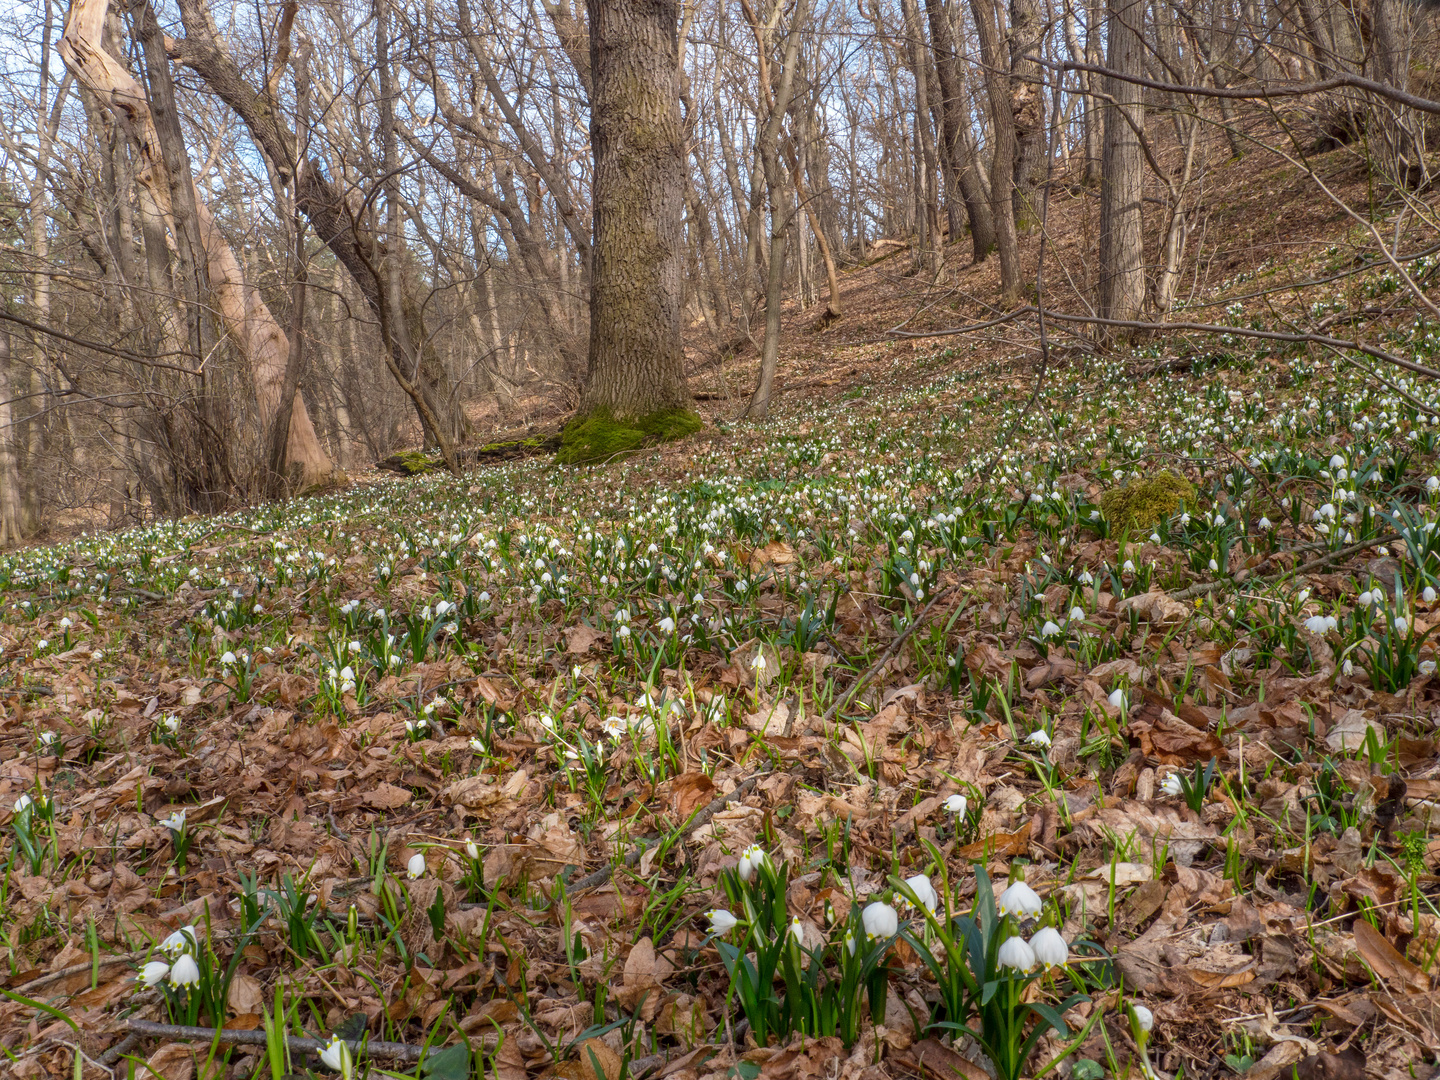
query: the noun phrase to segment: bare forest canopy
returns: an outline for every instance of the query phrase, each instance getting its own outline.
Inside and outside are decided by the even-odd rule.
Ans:
[[[752,418],[767,412],[782,348],[801,330],[858,337],[1004,325],[1049,347],[1113,348],[1171,322],[1205,334],[1223,319],[1178,313],[1214,288],[1232,234],[1209,227],[1226,169],[1287,167],[1372,260],[1392,265],[1417,311],[1440,314],[1404,267],[1439,241],[1433,204],[1440,81],[1435,8],[1387,0],[858,0],[710,0],[652,5],[664,62],[645,73],[658,103],[644,139],[636,111],[608,106],[637,65],[630,4],[453,0],[211,6],[45,0],[8,9],[0,128],[0,541],[83,524],[121,525],[331,485],[404,447],[431,447],[454,470],[502,433],[548,437],[572,413],[685,408],[707,373],[738,364]],[[902,248],[906,310],[875,326],[846,312],[844,276]],[[1264,329],[1383,366],[1418,362],[1320,315]],[[676,354],[654,371],[643,360],[657,349]]]

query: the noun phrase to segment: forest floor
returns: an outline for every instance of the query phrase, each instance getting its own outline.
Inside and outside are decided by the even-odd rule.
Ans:
[[[1440,1048],[1440,839],[1430,821],[1440,790],[1434,626],[1440,625],[1440,393],[1400,372],[1382,386],[1341,357],[1224,334],[1160,340],[1108,357],[1064,341],[1041,372],[1034,342],[1017,330],[897,343],[883,333],[982,319],[995,271],[952,252],[944,287],[917,284],[906,252],[844,273],[846,316],[821,332],[792,309],[774,414],[762,425],[733,422],[753,378],[753,356],[698,371],[692,384],[714,424],[698,437],[600,468],[560,469],[534,458],[447,476],[377,479],[328,496],[20,550],[0,559],[0,854],[0,1072],[17,1077],[324,1075],[348,1067],[378,1075],[589,1080],[1038,1076],[1050,1061],[1064,1077],[1424,1080]],[[1434,363],[1440,340],[1351,228],[1291,174],[1248,167],[1209,195],[1189,309],[1241,329],[1327,311],[1409,358]],[[1085,286],[1093,197],[1064,190],[1053,217],[1055,279]],[[1017,932],[1053,961],[1056,929],[1069,945],[1065,964],[996,968],[1000,939]],[[1189,483],[1181,503],[1122,497],[1165,469]],[[356,1041],[355,1064],[315,1053],[337,1035]],[[991,897],[1018,870],[1031,894],[1010,891],[1001,919]],[[1433,284],[1433,259],[1409,268]]]

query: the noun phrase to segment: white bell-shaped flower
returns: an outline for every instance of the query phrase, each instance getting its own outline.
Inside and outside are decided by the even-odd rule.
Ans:
[[[156,960],[145,964],[141,970],[138,978],[142,985],[148,988],[153,988],[166,979],[170,972],[170,965],[164,961]]]
[[[172,986],[181,989],[198,984],[200,977],[199,967],[194,957],[186,952],[177,959],[170,971],[169,981]]]
[[[1062,935],[1055,928],[1046,926],[1040,929],[1030,939],[1029,944],[1036,961],[1046,967],[1061,966],[1068,962],[1069,954],[1068,945]]]
[[[739,919],[731,912],[725,909],[716,908],[705,913],[706,918],[710,921],[710,931],[715,934],[725,934],[738,925]]]
[[[1024,972],[1032,970],[1036,965],[1035,953],[1029,944],[1017,935],[1008,939],[1001,945],[997,958],[998,964],[1003,968],[1011,968]]]
[[[757,844],[753,844],[742,851],[738,868],[739,875],[742,881],[749,882],[757,871],[763,866],[768,864],[769,860],[764,850]]]
[[[1024,918],[1034,917],[1042,911],[1042,901],[1038,894],[1021,879],[1010,884],[997,899],[997,909],[1003,915],[1011,915]]]
[[[929,912],[934,913],[938,903],[938,896],[929,877],[923,874],[919,874],[906,879],[905,883]]]
[[[884,902],[875,902],[866,906],[862,912],[862,924],[869,939],[873,940],[878,938],[894,936],[898,931],[898,915],[894,908]]]

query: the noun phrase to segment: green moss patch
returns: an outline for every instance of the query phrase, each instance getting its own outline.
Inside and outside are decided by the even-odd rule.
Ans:
[[[419,475],[444,469],[445,465],[443,459],[427,455],[420,451],[404,450],[393,454],[376,463],[378,468],[409,476]]]
[[[1182,503],[1193,508],[1196,502],[1196,490],[1190,482],[1166,469],[1155,476],[1138,478],[1119,488],[1110,489],[1102,494],[1100,501],[1101,508],[1112,529],[1132,531],[1151,528],[1181,510]]]
[[[565,465],[603,462],[665,442],[680,439],[699,431],[703,426],[701,418],[691,410],[676,410],[661,411],[637,418],[617,419],[607,414],[597,412],[571,421],[562,431],[560,447],[555,458],[556,463]]]
[[[472,449],[467,448],[461,455],[467,460],[479,461],[508,460],[532,456],[557,450],[561,444],[559,432],[532,436],[524,438],[491,442]]]

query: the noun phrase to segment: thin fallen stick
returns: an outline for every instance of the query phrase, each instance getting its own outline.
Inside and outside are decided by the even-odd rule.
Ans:
[[[131,1033],[147,1037],[220,1043],[230,1045],[267,1046],[267,1034],[262,1030],[216,1029],[178,1025],[161,1024],[143,1020],[127,1020],[126,1030]],[[345,1040],[352,1052],[358,1054],[362,1049],[369,1057],[410,1062],[419,1061],[424,1053],[436,1053],[440,1048],[385,1041],[369,1041]],[[291,1051],[322,1052],[331,1044],[327,1041],[305,1037],[286,1036],[285,1041]],[[486,1038],[482,1036],[478,1041],[483,1043]]]
[[[1283,570],[1276,574],[1258,579],[1278,581],[1317,569],[1333,561],[1347,557],[1366,549],[1400,540],[1399,534],[1390,534],[1357,543],[1325,554],[1289,570]],[[1171,595],[1174,600],[1186,600],[1218,591],[1228,586],[1250,585],[1255,582],[1260,568],[1266,565],[1275,557],[1287,553],[1283,551],[1269,557],[1256,567],[1256,571],[1242,577],[1238,575],[1231,581],[1218,581],[1198,584]]]
[[[662,839],[644,848],[637,846],[628,852],[622,863],[628,868],[638,864],[645,851],[668,841],[672,844],[683,839],[707,822],[728,803],[742,797],[750,792],[763,777],[770,774],[770,769],[762,773],[756,773],[740,783],[730,792],[717,797],[699,811],[671,838]],[[576,891],[598,887],[608,882],[616,866],[612,863],[574,882],[569,888]]]
[[[844,707],[865,684],[876,675],[883,666],[922,624],[939,601],[947,597],[954,591],[952,586],[935,594],[907,628],[900,632],[882,653],[879,659],[857,679],[845,696],[830,707],[819,720],[822,725],[831,721],[840,709]]]
[[[35,978],[15,988],[13,992],[33,997],[33,992],[70,976],[83,973],[89,973],[95,970],[134,962],[152,951],[147,949],[131,953],[99,958],[98,964],[90,960]]]

